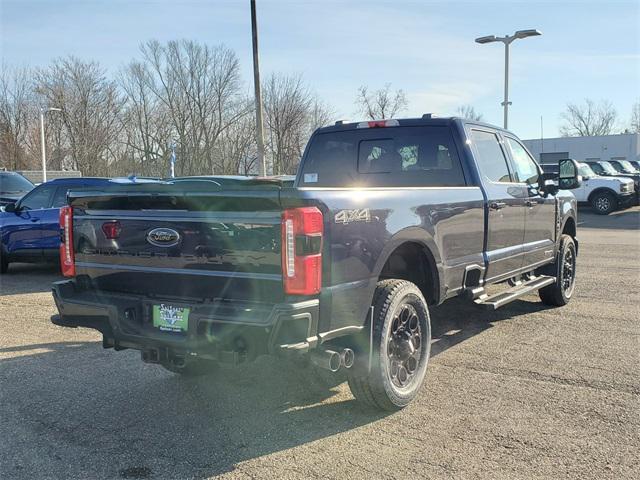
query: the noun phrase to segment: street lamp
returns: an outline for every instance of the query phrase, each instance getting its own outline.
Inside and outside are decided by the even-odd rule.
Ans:
[[[505,71],[504,94],[504,100],[501,105],[504,107],[504,128],[508,129],[508,107],[511,103],[508,99],[508,84],[509,62],[509,45],[517,39],[521,39],[529,37],[542,35],[540,31],[536,29],[517,30],[513,35],[507,35],[504,37],[497,37],[494,35],[480,37],[475,39],[475,43],[484,44],[496,42],[502,42],[505,46]]]
[[[45,142],[44,119],[44,114],[52,111],[56,111],[60,112],[63,110],[60,108],[51,107],[49,108],[40,108],[40,123],[41,139],[42,161],[42,167],[43,183],[47,181],[46,166],[46,153]]]

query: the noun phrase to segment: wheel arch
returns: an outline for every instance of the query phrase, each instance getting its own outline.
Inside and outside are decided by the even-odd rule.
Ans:
[[[612,189],[608,187],[599,187],[589,194],[588,201],[590,203],[596,195],[603,193],[607,193],[613,196],[616,201],[617,201],[617,196],[616,192]]]
[[[572,216],[568,216],[565,220],[561,230],[562,235],[563,234],[567,234],[574,238],[575,239],[577,235],[577,227],[575,218]]]
[[[432,238],[428,236],[424,230],[418,229],[423,233],[404,231],[389,242],[378,259],[374,272],[379,280],[390,278],[404,279],[415,283],[422,292],[428,304],[438,304],[443,297],[441,290],[441,276],[442,268],[439,253]]]

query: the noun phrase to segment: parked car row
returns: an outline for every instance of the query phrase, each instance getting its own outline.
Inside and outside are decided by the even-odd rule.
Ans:
[[[607,215],[619,209],[625,208],[639,203],[640,187],[640,170],[636,170],[632,163],[627,161],[587,161],[578,163],[579,170],[583,180],[581,186],[572,191],[579,203],[590,205],[595,212],[602,215]],[[558,168],[557,164],[542,164],[544,171],[551,173],[557,173]]]
[[[66,204],[67,191],[72,190],[101,190],[113,185],[125,183],[136,184],[154,182],[201,184],[205,183],[215,188],[248,187],[271,181],[286,187],[292,187],[296,176],[284,175],[257,179],[251,176],[227,175],[191,176],[165,179],[134,177],[116,179],[88,177],[57,179],[36,186],[17,172],[0,171],[0,272],[5,274],[11,262],[57,262],[59,257],[60,236],[59,229],[59,208]],[[640,163],[636,161],[611,160],[607,161],[587,161],[578,163],[583,183],[572,191],[578,202],[590,205],[596,213],[605,215],[638,202],[640,191]],[[558,173],[558,164],[543,165],[544,171]]]

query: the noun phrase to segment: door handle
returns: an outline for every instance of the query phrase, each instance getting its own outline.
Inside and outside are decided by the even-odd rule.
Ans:
[[[490,202],[489,208],[493,210],[499,210],[505,207],[506,207],[507,204],[504,202],[492,202],[491,204]]]
[[[30,221],[32,222],[36,222],[40,219],[36,218],[31,218]]]
[[[538,201],[534,200],[526,200],[525,205],[528,207],[532,207],[538,204]]]

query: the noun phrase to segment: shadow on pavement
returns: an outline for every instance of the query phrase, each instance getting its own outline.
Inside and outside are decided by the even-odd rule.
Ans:
[[[617,229],[636,230],[640,229],[640,208],[634,207],[627,210],[620,210],[608,215],[600,215],[586,211],[580,210],[578,214],[578,230],[581,228],[604,229]]]
[[[317,379],[311,370],[277,358],[264,357],[258,362],[232,369],[224,368],[207,377],[187,379],[166,372],[159,366],[142,364],[136,351],[116,352],[102,350],[98,342],[61,342],[2,348],[0,354],[14,353],[18,355],[0,360],[0,410],[5,421],[0,423],[0,438],[16,438],[11,442],[0,442],[0,470],[12,478],[36,478],[45,476],[55,478],[205,478],[233,470],[239,462],[285,450],[376,422],[391,414],[364,409],[355,402],[344,385],[334,385]],[[544,309],[540,302],[518,301],[496,312],[480,312],[477,307],[461,300],[454,300],[432,310],[434,356],[492,327],[490,323]]]
[[[532,302],[524,300],[517,300],[497,310],[486,310],[463,298],[454,298],[437,307],[431,307],[432,339],[432,357],[437,355],[458,344],[492,327],[492,323],[544,310],[550,308],[539,301]]]
[[[59,266],[51,264],[40,264],[12,263],[9,267],[9,271],[5,274],[0,274],[0,296],[7,295],[25,294],[50,291],[52,282],[62,279],[59,269]]]

